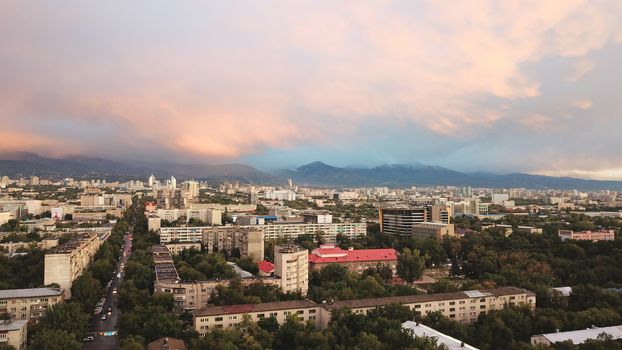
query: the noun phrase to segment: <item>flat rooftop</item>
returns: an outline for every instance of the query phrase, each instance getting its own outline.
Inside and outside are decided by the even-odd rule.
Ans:
[[[284,301],[254,304],[244,304],[236,305],[216,306],[208,307],[197,310],[193,313],[195,317],[213,316],[227,314],[234,314],[269,311],[294,309],[298,309],[318,307],[319,305],[311,301],[305,300],[295,300],[291,301]]]
[[[413,336],[420,337],[425,337],[434,338],[438,345],[444,345],[450,350],[460,350],[464,349],[471,350],[478,350],[478,349],[459,340],[438,331],[430,327],[424,325],[417,322],[411,321],[407,321],[402,324],[402,328],[410,330],[413,332]]]
[[[27,289],[18,289],[0,290],[0,299],[28,298],[42,297],[59,296],[61,295],[61,290],[49,288],[31,288]]]

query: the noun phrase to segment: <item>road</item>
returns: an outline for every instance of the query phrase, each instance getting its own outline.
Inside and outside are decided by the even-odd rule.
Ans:
[[[121,265],[125,266],[131,254],[132,238],[132,225],[129,231],[125,236],[125,242],[123,246],[123,252],[120,261],[117,262],[115,273],[110,286],[106,292],[106,301],[103,307],[103,311],[99,315],[94,315],[91,321],[90,333],[88,335],[93,336],[94,340],[89,342],[83,342],[82,350],[110,350],[117,349],[119,344],[118,335],[110,336],[103,335],[103,332],[117,331],[117,324],[120,313],[117,306],[118,302],[118,295],[112,292],[117,289],[122,280],[124,274]],[[111,313],[105,320],[101,320],[101,316],[108,313],[108,308],[111,308]]]

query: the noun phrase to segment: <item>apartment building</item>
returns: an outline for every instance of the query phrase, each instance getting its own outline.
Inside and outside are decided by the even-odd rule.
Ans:
[[[321,245],[320,247],[313,250],[309,253],[309,270],[318,270],[329,264],[338,264],[346,267],[351,271],[361,274],[366,270],[370,268],[374,268],[380,265],[386,266],[390,268],[394,276],[396,275],[396,270],[398,255],[396,250],[392,249],[368,249],[354,250],[352,249],[344,250],[334,245]]]
[[[7,320],[1,321],[0,319],[0,345],[12,346],[17,350],[26,350],[27,346],[27,320]]]
[[[528,305],[535,311],[536,297],[535,293],[517,287],[501,287],[501,288],[466,291],[447,293],[440,293],[389,297],[339,301],[323,305],[320,311],[321,315],[322,328],[327,327],[331,311],[344,307],[348,307],[356,314],[367,314],[368,311],[380,306],[395,304],[401,304],[417,311],[423,315],[432,312],[439,312],[449,318],[465,324],[470,324],[476,322],[479,315],[494,310],[500,310],[509,305]]]
[[[297,315],[300,320],[313,322],[317,328],[323,329],[327,327],[330,320],[332,310],[346,307],[356,314],[364,314],[378,307],[394,304],[401,304],[418,311],[422,314],[439,311],[445,316],[466,324],[474,323],[480,314],[495,310],[500,310],[509,305],[529,305],[534,311],[536,301],[535,293],[515,287],[501,287],[503,288],[488,289],[448,293],[441,293],[366,299],[340,301],[319,305],[307,300],[303,301],[286,301],[247,305],[212,306],[196,310],[193,316],[193,324],[196,331],[203,335],[212,329],[233,327],[239,324],[246,315],[255,322],[263,318],[275,317],[279,323],[284,323],[288,316]]]
[[[48,308],[58,303],[63,302],[64,298],[62,291],[57,289],[47,288],[31,288],[29,289],[22,289],[0,290],[0,314],[6,314],[10,315],[12,319],[19,320],[27,320],[40,318]]]
[[[88,267],[100,247],[103,243],[110,235],[110,231],[106,231],[102,233],[85,232],[81,234],[76,238],[62,245],[56,247],[46,254],[44,260],[44,284],[49,285],[53,283],[57,284],[63,289],[65,298],[70,298],[72,282]]]
[[[173,294],[175,306],[180,310],[191,310],[207,306],[211,298],[212,292],[215,291],[218,285],[228,285],[231,281],[218,279],[195,281],[185,281],[180,278],[174,265],[171,254],[167,247],[163,245],[154,245],[152,248],[152,253],[156,278],[154,285],[154,292],[168,293]],[[281,286],[281,279],[272,277],[255,277],[253,278],[243,278],[240,282],[244,285],[255,283],[262,283]]]
[[[174,241],[184,243],[199,243],[203,242],[203,230],[207,228],[204,227],[161,227],[158,232],[160,239],[160,243],[165,244],[170,243]]]
[[[615,230],[584,231],[575,232],[571,230],[559,230],[558,234],[562,241],[569,240],[587,240],[595,242],[602,241],[611,241],[615,240]]]
[[[282,223],[272,223],[270,224],[255,226],[263,230],[265,239],[294,239],[301,235],[314,235],[319,234],[326,243],[336,243],[336,236],[340,234],[352,239],[366,235],[366,223],[360,223],[296,223],[292,224]]]
[[[193,249],[197,251],[201,251],[202,248],[201,243],[171,243],[165,245],[171,254],[176,255],[180,254],[182,251],[187,250]]]
[[[320,327],[319,309],[319,305],[311,301],[305,300],[296,300],[294,301],[285,301],[255,304],[234,305],[222,306],[214,306],[205,308],[195,311],[193,318],[193,324],[196,331],[202,336],[212,329],[235,327],[243,320],[245,316],[250,318],[251,321],[256,322],[261,319],[275,317],[279,324],[283,324],[289,317],[296,317],[300,320],[305,322],[310,321],[316,325],[316,329]]]
[[[239,249],[241,256],[252,256],[255,262],[263,261],[264,255],[264,234],[262,230],[252,227],[227,226],[225,227],[208,227],[203,229],[203,241],[207,251],[210,252],[226,251],[230,255],[235,248]]]
[[[425,222],[423,223],[419,223],[412,225],[412,236],[416,238],[424,239],[433,238],[440,242],[444,237],[452,237],[455,235],[454,228],[454,224],[445,224],[438,222]]]
[[[10,220],[14,218],[14,214],[13,212],[3,211],[0,210],[0,225],[2,225],[6,223]]]
[[[275,266],[274,274],[281,279],[281,289],[285,292],[299,292],[306,296],[308,289],[308,276],[309,266],[308,251],[300,246],[294,245],[288,245],[280,246],[276,245],[274,254]]]

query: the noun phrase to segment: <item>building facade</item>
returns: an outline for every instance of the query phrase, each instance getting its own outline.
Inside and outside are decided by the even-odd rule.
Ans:
[[[65,298],[70,298],[72,282],[89,266],[98,250],[103,243],[110,235],[110,230],[103,233],[94,233],[88,232],[80,234],[77,238],[62,245],[56,247],[45,255],[44,262],[44,284],[49,285],[53,283],[57,284],[63,289]]]
[[[423,223],[419,223],[412,226],[412,236],[416,238],[424,239],[433,238],[440,242],[444,237],[452,237],[455,235],[454,228],[454,224],[445,224],[438,222],[425,222]]]
[[[56,304],[64,301],[64,297],[61,290],[49,288],[32,288],[30,289],[22,289],[0,290],[0,314],[6,314],[10,315],[12,319],[21,320],[37,319],[43,316],[43,315],[48,308]]]
[[[281,289],[285,292],[299,292],[303,295],[306,295],[308,291],[308,274],[309,268],[308,251],[300,246],[294,245],[288,245],[280,246],[276,245],[274,255],[274,263],[275,267],[274,274],[281,279]]]
[[[558,234],[562,241],[569,240],[587,240],[595,242],[600,241],[611,241],[615,240],[615,230],[586,231],[575,232],[571,230],[559,230]]]
[[[240,324],[245,317],[248,317],[251,321],[256,322],[262,319],[267,318],[274,317],[279,324],[284,324],[288,317],[296,317],[301,321],[305,322],[309,321],[315,324],[316,328],[320,328],[319,309],[319,305],[311,301],[303,300],[297,300],[293,301],[285,301],[255,304],[234,305],[222,306],[214,306],[201,309],[195,312],[193,318],[193,324],[196,331],[202,336],[213,329],[234,327]]]
[[[27,325],[28,321],[24,320],[9,320],[1,321],[0,319],[0,345],[4,344],[8,346],[11,346],[18,350],[26,350],[27,346]]]

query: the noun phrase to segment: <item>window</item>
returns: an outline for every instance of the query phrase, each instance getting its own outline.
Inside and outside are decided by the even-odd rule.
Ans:
[[[455,308],[450,308],[449,311],[451,312],[455,311]]]
[[[304,314],[304,310],[299,310],[298,309],[297,314],[301,315],[299,314]]]
[[[216,316],[215,321],[219,322],[217,321],[223,321],[223,317],[217,317]]]
[[[450,304],[448,305],[455,305],[455,302],[453,301],[448,303]]]
[[[312,314],[316,313],[316,310],[314,309],[312,309],[308,311],[310,312],[308,313]]]
[[[264,318],[265,316],[265,314],[261,313],[263,314],[257,314],[257,318]]]
[[[484,305],[480,305],[480,309],[484,309],[487,307]]]

